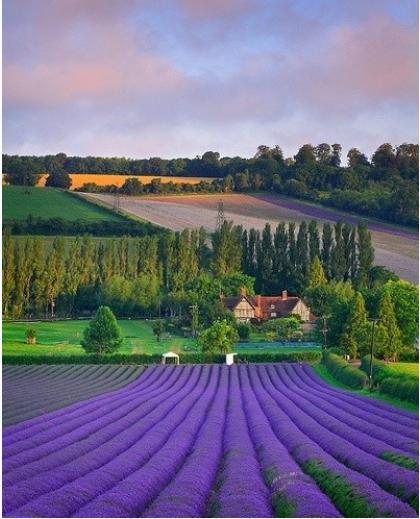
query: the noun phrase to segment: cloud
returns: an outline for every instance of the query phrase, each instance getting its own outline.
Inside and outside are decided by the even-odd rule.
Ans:
[[[17,8],[18,2],[6,0],[5,46],[3,73],[5,152],[54,152],[141,155],[190,156],[212,148],[225,154],[252,154],[260,143],[284,145],[286,154],[293,154],[302,142],[335,141],[364,148],[379,140],[416,140],[417,70],[417,26],[380,9],[383,0],[372,0],[377,11],[374,18],[367,14],[360,1],[344,2],[346,9],[325,10],[328,3],[322,0],[277,1],[233,0],[166,0],[153,3],[144,0],[22,0],[26,9]]]

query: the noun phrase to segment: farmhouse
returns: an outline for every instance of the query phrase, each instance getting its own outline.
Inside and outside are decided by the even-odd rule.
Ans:
[[[220,296],[225,307],[233,312],[236,319],[239,321],[247,322],[254,319],[260,321],[284,317],[294,314],[299,315],[302,321],[307,322],[311,319],[311,315],[310,308],[298,297],[290,297],[285,289],[280,296],[264,296],[260,295],[252,296],[247,295],[246,291],[243,287],[238,297],[228,297]]]

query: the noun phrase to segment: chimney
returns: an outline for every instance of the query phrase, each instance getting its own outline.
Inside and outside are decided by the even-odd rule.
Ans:
[[[240,291],[240,295],[241,297],[245,297],[247,295],[247,291],[246,287],[241,287]]]
[[[256,303],[256,305],[259,309],[261,306],[261,295],[256,295],[255,297]]]
[[[288,295],[287,290],[283,290],[281,296],[283,301],[287,300],[288,299]]]

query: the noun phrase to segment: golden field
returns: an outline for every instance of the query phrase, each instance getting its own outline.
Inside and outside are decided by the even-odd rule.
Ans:
[[[71,189],[80,188],[84,183],[93,182],[100,186],[113,184],[119,187],[123,185],[128,178],[138,178],[138,180],[144,184],[149,184],[154,179],[161,179],[162,183],[167,183],[172,181],[174,183],[184,183],[197,184],[201,181],[205,181],[210,182],[215,179],[208,177],[185,177],[179,176],[175,177],[171,176],[139,176],[115,174],[94,174],[74,173],[70,175],[72,182]],[[37,185],[40,187],[44,187],[48,175],[44,173],[41,177]]]

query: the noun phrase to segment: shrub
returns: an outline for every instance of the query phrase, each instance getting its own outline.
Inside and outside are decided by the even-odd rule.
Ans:
[[[26,331],[26,336],[27,344],[35,344],[36,342],[36,330],[32,328],[28,328]]]
[[[335,354],[328,351],[323,351],[323,362],[329,371],[336,379],[353,388],[365,388],[368,384],[368,377],[363,371],[350,365],[342,358]]]
[[[407,374],[402,374],[388,368],[384,362],[374,359],[373,362],[373,375],[374,383],[379,387],[379,392],[395,398],[413,403],[418,403],[419,399],[419,382],[418,377]],[[367,372],[369,371],[370,356],[365,356],[362,360],[362,369]]]
[[[419,361],[419,351],[414,349],[407,348],[403,348],[399,353],[398,356],[398,360],[404,362],[414,362],[418,363]]]
[[[246,341],[249,339],[250,335],[250,325],[248,324],[243,323],[237,325],[237,329],[238,335],[240,340],[245,341]]]
[[[106,355],[92,354],[62,355],[3,355],[3,365],[60,364],[96,364],[143,365],[157,364],[161,362],[161,354],[128,354],[115,353]],[[260,353],[241,353],[236,356],[236,362],[264,363],[277,362],[318,362],[321,357],[320,352],[310,351],[305,352],[275,353],[268,352]],[[203,353],[181,353],[179,356],[181,364],[208,364],[212,363],[221,364],[225,363],[225,355],[221,354]]]

